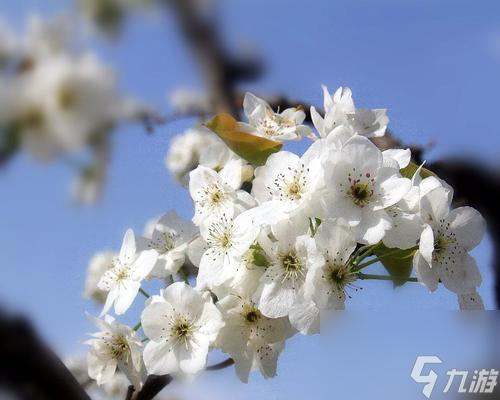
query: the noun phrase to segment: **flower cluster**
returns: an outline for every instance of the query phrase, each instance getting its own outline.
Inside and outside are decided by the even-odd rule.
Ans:
[[[299,332],[305,335],[319,333],[321,317],[326,310],[342,310],[363,279],[385,279],[400,282],[419,282],[434,292],[440,284],[456,294],[462,309],[480,309],[484,307],[477,291],[482,279],[476,263],[469,253],[482,240],[486,225],[480,214],[470,207],[451,208],[453,189],[429,171],[412,163],[410,151],[403,149],[379,150],[369,138],[385,135],[388,118],[384,109],[356,109],[349,88],[340,88],[331,96],[325,87],[324,116],[312,108],[313,129],[305,124],[305,113],[298,107],[277,113],[263,100],[251,94],[246,95],[243,108],[249,122],[226,126],[224,132],[233,129],[231,135],[213,139],[198,130],[190,131],[176,142],[167,162],[179,177],[189,171],[188,189],[194,204],[193,221],[184,221],[172,212],[159,219],[146,237],[135,237],[132,231],[127,231],[120,254],[114,257],[102,255],[94,260],[92,271],[100,270],[107,256],[110,263],[96,286],[107,295],[102,316],[113,307],[117,315],[125,313],[140,290],[148,298],[140,320],[146,343],[142,349],[136,337],[139,326],[131,330],[112,321],[99,324],[102,330],[92,342],[91,358],[93,374],[103,381],[117,365],[137,368],[136,380],[145,374],[193,375],[205,369],[209,349],[218,348],[234,359],[237,376],[246,383],[252,370],[259,370],[267,378],[276,375],[277,362],[287,339]],[[262,151],[258,144],[281,146],[282,141],[309,138],[312,143],[301,156],[285,150],[271,152],[259,165],[245,161],[235,138],[250,138],[257,152]],[[141,281],[158,277],[169,283],[158,295],[148,296],[141,287]],[[380,261],[389,271],[389,275],[366,274],[364,269]],[[196,272],[190,281],[186,276],[187,270]],[[414,270],[416,277],[404,273],[409,268]]]
[[[0,27],[0,151],[4,157],[25,149],[38,160],[44,161],[89,149],[94,157],[90,165],[81,168],[79,180],[75,186],[75,193],[82,202],[90,202],[97,196],[98,184],[102,179],[109,156],[109,135],[117,124],[126,120],[138,120],[146,111],[144,106],[119,92],[114,71],[99,60],[95,54],[78,50],[75,45],[76,32],[72,29],[73,23],[69,18],[63,17],[46,20],[34,16],[28,20],[25,34],[19,37],[10,32],[7,27]]]

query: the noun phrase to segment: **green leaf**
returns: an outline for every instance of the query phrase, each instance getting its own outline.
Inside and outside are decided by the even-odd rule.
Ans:
[[[374,250],[375,255],[382,258],[380,262],[394,279],[394,283],[395,287],[402,286],[407,282],[403,279],[410,277],[412,273],[413,267],[412,261],[416,251],[415,249],[401,250],[385,247],[381,242]]]
[[[410,162],[408,166],[400,170],[401,175],[404,177],[411,179],[417,171],[419,169],[419,165],[416,164],[412,162]],[[422,167],[420,170],[420,175],[422,178],[426,178],[432,176],[436,176],[433,172],[427,169]]]
[[[269,156],[282,148],[282,143],[274,141],[245,132],[239,129],[238,123],[233,117],[228,114],[220,113],[204,125],[211,130],[221,138],[228,147],[238,155],[252,164],[259,166],[264,164]]]

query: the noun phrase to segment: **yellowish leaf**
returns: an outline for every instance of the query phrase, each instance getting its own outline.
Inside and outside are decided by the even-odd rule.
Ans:
[[[239,128],[238,123],[233,117],[228,114],[221,113],[217,115],[204,125],[220,137],[229,148],[238,155],[252,164],[257,166],[265,164],[268,157],[282,148],[282,143],[270,140],[266,138],[254,135],[243,131]]]

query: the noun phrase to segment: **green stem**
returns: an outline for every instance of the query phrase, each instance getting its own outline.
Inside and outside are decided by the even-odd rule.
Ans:
[[[150,298],[151,297],[144,289],[140,288],[139,287],[139,292],[147,298]]]
[[[361,270],[365,268],[370,265],[374,264],[384,259],[385,258],[401,253],[402,250],[398,249],[395,250],[387,253],[361,264],[355,264],[355,266],[352,270],[356,272]],[[407,250],[417,250],[419,246],[416,246],[412,248]]]
[[[182,267],[181,267],[178,272],[179,275],[184,282],[185,283],[188,285],[189,285],[189,281],[187,276]]]
[[[358,273],[358,278],[361,280],[375,280],[392,281],[396,281],[414,282],[418,282],[418,278],[408,277],[394,277],[383,275],[366,274],[362,273]]]
[[[354,262],[355,264],[359,264],[362,260],[369,256],[373,251],[374,249],[380,245],[380,241],[378,244],[372,245],[367,246],[361,249],[362,250],[359,255],[355,260]]]
[[[132,331],[136,332],[141,326],[141,322],[137,323],[132,329]]]

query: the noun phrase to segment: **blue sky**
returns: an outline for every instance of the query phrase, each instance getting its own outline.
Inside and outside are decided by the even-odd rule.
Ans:
[[[322,104],[321,83],[327,84],[332,90],[341,85],[352,87],[357,105],[388,108],[391,129],[406,142],[429,146],[428,158],[468,154],[498,167],[498,94],[500,90],[500,3],[493,1],[314,1],[222,1],[220,17],[229,48],[254,48],[266,61],[268,69],[264,79],[245,87],[258,93],[281,93],[316,104]],[[102,202],[94,208],[75,208],[67,196],[67,188],[73,173],[66,165],[56,163],[41,167],[25,156],[18,157],[0,175],[1,203],[0,246],[3,255],[0,285],[0,302],[30,314],[44,336],[63,354],[82,351],[81,343],[92,328],[84,316],[85,311],[97,313],[97,309],[80,297],[88,260],[96,250],[119,247],[123,233],[129,226],[140,232],[147,219],[173,208],[186,218],[193,216],[188,194],[173,182],[165,169],[163,160],[170,138],[190,125],[188,120],[168,123],[149,138],[139,126],[122,127],[115,136],[113,157],[106,192]],[[431,295],[417,284],[394,291],[385,282],[363,282],[364,290],[356,294],[348,305],[350,309],[393,310],[391,319],[383,312],[373,314],[384,320],[384,325],[377,325],[375,338],[364,336],[363,346],[359,346],[357,336],[346,333],[336,339],[343,345],[337,355],[326,365],[339,377],[344,366],[356,361],[361,365],[371,365],[373,357],[384,357],[367,349],[372,341],[389,346],[386,371],[408,370],[407,389],[419,396],[421,388],[408,378],[418,351],[440,351],[453,356],[453,349],[474,341],[481,334],[457,334],[457,327],[439,310],[456,308],[456,298],[443,290]],[[168,115],[167,94],[177,87],[200,88],[201,82],[189,53],[178,37],[173,20],[158,11],[132,19],[121,40],[114,44],[95,38],[89,42],[106,60],[118,69],[123,90],[154,105]],[[249,386],[239,386],[230,370],[222,373],[205,387],[224,382],[244,397],[256,392],[265,399],[302,398],[299,377],[312,373],[306,360],[326,360],[320,338],[295,338],[290,343],[281,362],[279,378],[266,382],[257,376]],[[26,0],[0,3],[0,16],[19,29],[25,17],[34,10],[49,16],[72,8],[72,1]],[[493,307],[490,244],[486,241],[474,252],[485,279],[481,291],[488,307]],[[335,381],[335,390],[317,392],[351,398],[353,386],[361,394],[374,396],[371,388],[356,384],[367,370],[360,367],[358,374]],[[409,340],[395,343],[406,351],[393,351],[395,344],[387,339],[404,322]],[[350,326],[357,332],[357,326],[371,333],[374,318]],[[141,304],[136,304],[126,321],[133,324],[138,318]],[[421,328],[432,324],[431,335]],[[402,313],[406,309],[420,309],[414,313]],[[360,318],[369,313],[352,313]],[[334,384],[326,380],[326,389]]]

